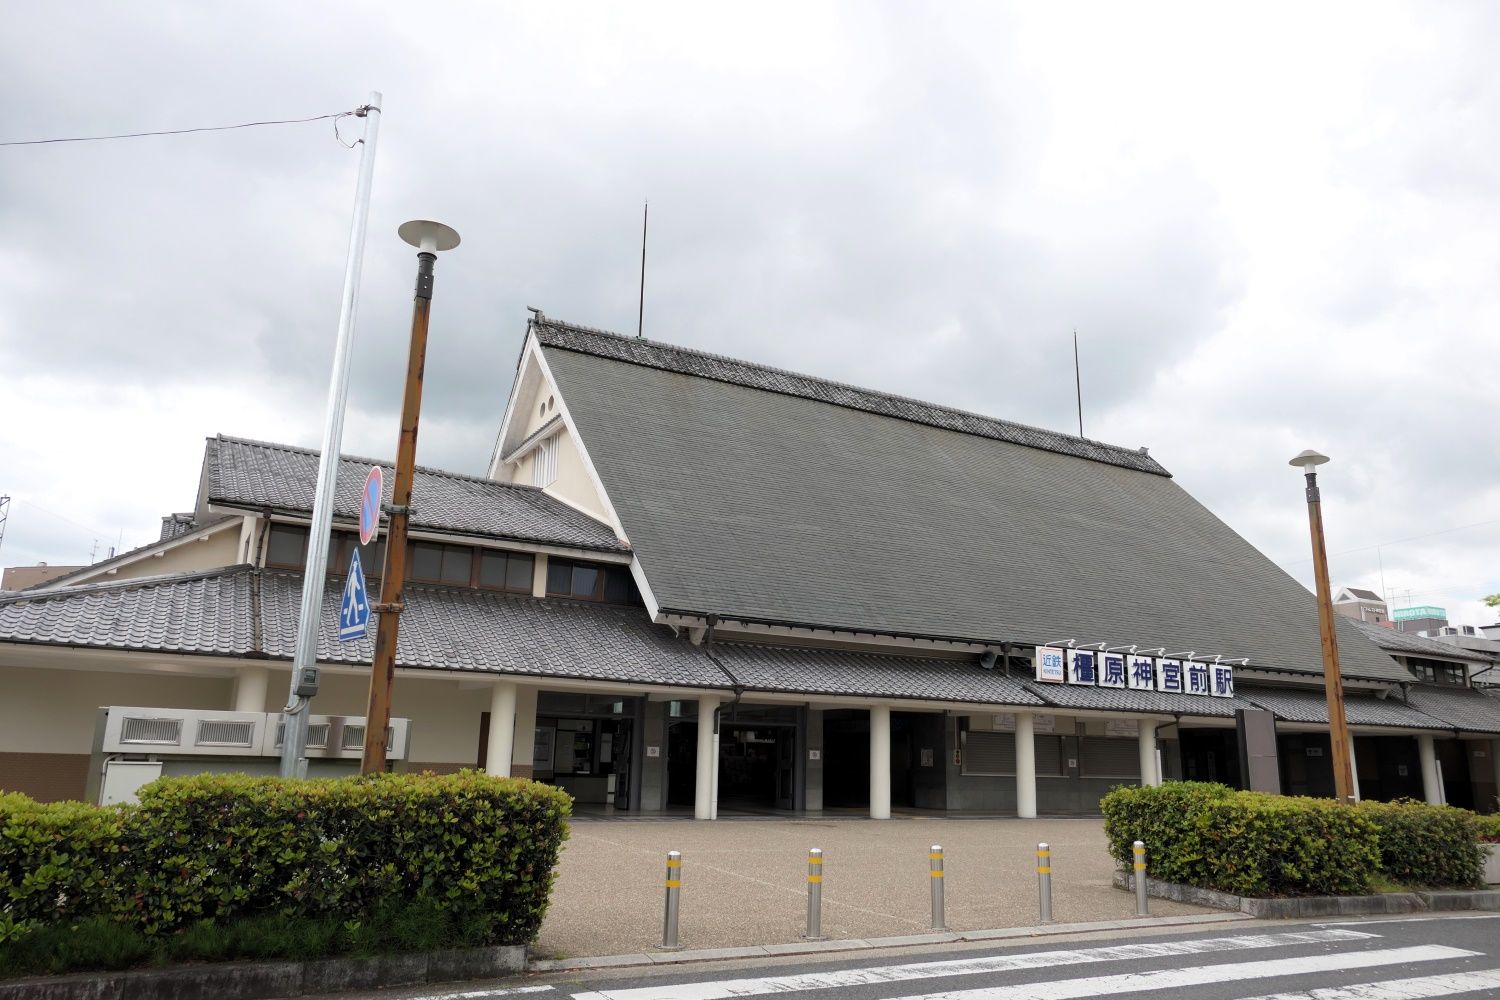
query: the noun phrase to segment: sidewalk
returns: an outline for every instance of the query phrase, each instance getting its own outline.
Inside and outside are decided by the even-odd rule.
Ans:
[[[752,947],[797,942],[805,927],[807,849],[824,849],[823,933],[831,939],[887,938],[929,932],[930,905],[927,849],[938,843],[946,850],[946,922],[955,932],[1038,924],[1038,904],[1034,852],[1039,840],[1052,844],[1054,919],[1061,924],[1134,918],[1134,896],[1112,888],[1113,865],[1106,852],[1101,819],[985,820],[900,818],[887,821],[780,819],[712,823],[677,820],[576,821],[564,850],[552,903],[533,952],[541,960],[647,952],[660,943],[666,851],[683,852],[680,944],[689,949]],[[1182,903],[1151,900],[1153,917],[1216,912]]]

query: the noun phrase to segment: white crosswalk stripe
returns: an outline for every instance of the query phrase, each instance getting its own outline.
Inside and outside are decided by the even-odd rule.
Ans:
[[[548,985],[529,986],[472,991],[426,996],[422,1000],[488,1000],[492,998],[544,993],[553,991],[555,987]]]
[[[1140,991],[1156,991],[1248,980],[1344,971],[1353,969],[1471,957],[1480,953],[1439,945],[1425,945],[1408,947],[1250,962],[1190,967],[1178,969],[943,992],[904,997],[898,1000],[1072,1000]]]
[[[1490,996],[1500,994],[1500,970],[1483,970],[1317,989],[1306,991],[1271,994],[1247,999],[1252,1000],[1420,1000],[1483,991]]]
[[[577,994],[574,1000],[714,1000],[825,989],[1093,963],[1138,960],[1237,951],[1359,941],[1379,936],[1369,933],[1338,929],[1320,930],[1133,944],[1086,949],[1061,949],[1048,951],[766,977],[724,980],[641,988],[625,988]]]

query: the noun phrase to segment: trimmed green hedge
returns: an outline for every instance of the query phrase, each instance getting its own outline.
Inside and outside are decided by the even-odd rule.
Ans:
[[[1479,825],[1479,836],[1481,841],[1490,842],[1500,842],[1500,813],[1476,817]]]
[[[466,944],[520,944],[534,939],[544,915],[572,801],[566,793],[546,785],[468,771],[446,776],[392,774],[333,780],[292,780],[219,774],[160,780],[142,789],[138,807],[97,807],[74,803],[40,805],[22,796],[0,796],[0,943],[42,928],[103,916],[151,937],[263,916],[297,920],[335,919],[354,927],[375,913],[417,905],[434,907],[465,931]]]
[[[1390,803],[1362,802],[1355,808],[1374,822],[1379,832],[1382,871],[1391,880],[1408,886],[1473,888],[1482,886],[1483,854],[1479,847],[1480,825],[1475,814],[1463,809],[1408,801]]]
[[[1356,811],[1340,807],[1330,801],[1235,791],[1222,785],[1188,782],[1169,782],[1157,787],[1124,786],[1111,791],[1101,802],[1111,854],[1129,871],[1133,840],[1142,840],[1148,849],[1148,873],[1154,878],[1247,896],[1356,894],[1365,892],[1379,865],[1379,845],[1375,825]]]
[[[1389,803],[1367,802],[1351,807],[1326,800],[1237,791],[1221,785],[1170,781],[1158,787],[1125,786],[1112,791],[1101,801],[1111,856],[1129,871],[1132,841],[1140,839],[1148,846],[1148,874],[1163,880],[1249,896],[1361,894],[1368,891],[1371,878],[1377,874],[1404,885],[1416,887],[1478,887],[1483,864],[1478,817],[1466,810],[1411,802]]]

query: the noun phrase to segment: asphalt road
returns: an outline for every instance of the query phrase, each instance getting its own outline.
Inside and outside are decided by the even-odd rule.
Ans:
[[[1500,912],[1324,923],[1287,922],[1205,926],[1190,932],[1151,934],[1139,931],[1050,939],[1003,947],[967,945],[898,953],[859,952],[834,960],[810,958],[657,967],[645,973],[639,969],[593,970],[549,974],[491,984],[452,985],[377,994],[383,1000],[480,1000],[521,996],[530,1000],[696,1000],[805,993],[808,1000],[1059,1000],[1108,996],[1144,997],[1165,1000],[1416,1000],[1429,997],[1500,997]]]

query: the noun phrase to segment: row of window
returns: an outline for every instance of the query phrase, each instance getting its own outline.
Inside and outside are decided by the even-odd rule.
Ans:
[[[1464,686],[1466,682],[1466,674],[1462,665],[1444,661],[1432,660],[1420,657],[1407,657],[1407,664],[1409,671],[1418,678],[1429,683],[1454,686]]]
[[[536,558],[531,554],[423,541],[408,542],[406,580],[527,594],[532,593]],[[547,595],[619,604],[637,603],[634,587],[627,567],[595,564],[553,557],[549,560],[546,584]],[[354,548],[358,547],[366,577],[376,579],[382,576],[386,545],[383,539],[366,546],[359,546],[357,534],[334,532],[329,549],[328,572],[333,575],[345,574]],[[305,566],[309,531],[305,526],[272,524],[266,552],[266,565],[299,570]]]

